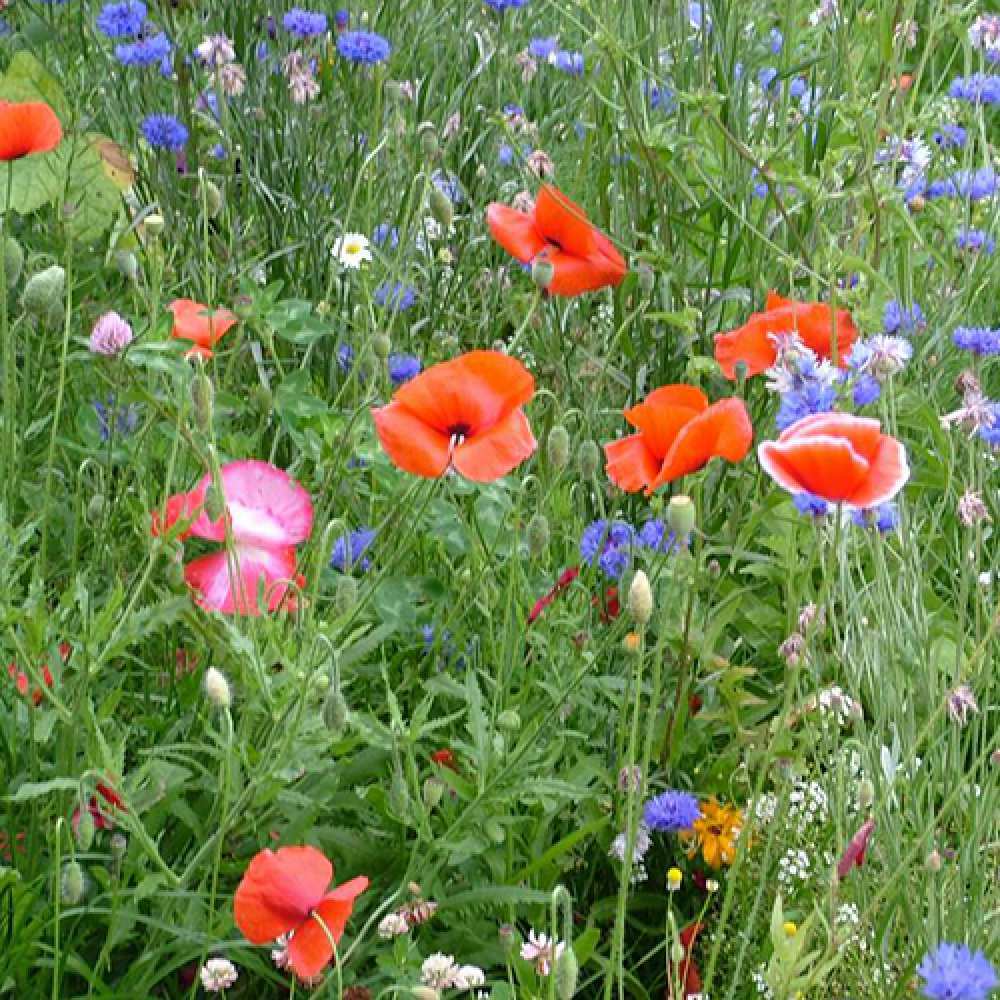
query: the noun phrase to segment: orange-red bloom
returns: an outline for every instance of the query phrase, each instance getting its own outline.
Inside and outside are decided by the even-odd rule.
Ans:
[[[381,444],[395,465],[407,472],[430,478],[441,477],[450,466],[469,480],[491,482],[510,472],[533,453],[537,445],[522,407],[534,394],[534,379],[518,360],[498,352],[477,350],[433,366],[399,388],[388,405],[371,410]]]
[[[725,399],[710,405],[705,395],[695,387],[681,384],[665,386],[654,391],[641,403],[624,412],[626,420],[638,429],[639,433],[605,445],[607,475],[623,490],[632,493],[644,488],[648,496],[662,485],[701,468],[713,457],[721,457],[733,462],[741,461],[749,450],[752,440],[752,427],[744,402],[736,398]]]
[[[553,295],[572,296],[621,283],[627,273],[625,261],[609,239],[589,222],[584,210],[551,185],[544,185],[540,190],[532,212],[522,212],[500,203],[490,203],[487,212],[487,222],[494,239],[515,258],[527,265],[542,254],[553,265],[553,278],[547,289]]]
[[[833,310],[825,303],[801,303],[786,299],[771,290],[768,294],[765,312],[753,314],[743,327],[715,335],[715,356],[726,378],[736,379],[736,365],[742,361],[747,367],[747,377],[765,372],[774,365],[777,359],[776,337],[783,334],[797,334],[804,344],[822,358],[833,359],[831,341],[835,338],[838,364],[843,368],[858,333],[849,312],[843,309]]]
[[[211,358],[215,345],[237,321],[237,317],[230,311],[224,308],[214,309],[189,299],[177,299],[168,306],[174,317],[172,333],[173,338],[191,341],[196,345],[187,354]]]
[[[62,139],[62,129],[58,118],[50,106],[42,102],[13,103],[0,101],[0,162],[8,162],[33,154],[48,152],[57,147]]]
[[[881,434],[879,420],[838,413],[808,415],[786,429],[777,440],[761,444],[758,453],[762,467],[780,486],[793,493],[811,493],[832,503],[841,503],[860,508],[874,507],[890,500],[901,490],[909,476],[906,452],[902,443],[890,436]]]
[[[252,859],[234,896],[235,923],[252,944],[264,944],[285,935],[292,935],[287,947],[287,965],[302,979],[314,978],[330,961],[334,953],[333,943],[339,943],[356,899],[368,886],[369,880],[362,875],[328,891],[333,875],[333,865],[319,850],[310,846],[281,847],[276,853],[266,848]]]

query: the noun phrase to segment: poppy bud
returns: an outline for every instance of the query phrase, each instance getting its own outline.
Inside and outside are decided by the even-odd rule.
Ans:
[[[519,714],[515,710],[509,709],[500,713],[497,719],[497,724],[500,728],[512,731],[517,731],[521,725],[521,720]]]
[[[340,574],[337,579],[334,596],[334,607],[338,615],[346,615],[355,607],[358,601],[358,584],[355,577],[345,574]]]
[[[193,406],[196,426],[203,434],[209,434],[213,424],[214,390],[212,380],[200,369],[194,376],[190,388],[190,393]]]
[[[426,806],[429,810],[433,810],[440,802],[445,790],[445,786],[441,779],[433,776],[426,779],[423,785],[423,800]]]
[[[667,510],[667,522],[678,540],[682,543],[686,542],[696,523],[696,513],[695,506],[691,498],[685,495],[678,495],[671,498]]]
[[[339,687],[335,685],[328,693],[323,706],[323,720],[328,730],[334,738],[339,739],[346,730],[350,720],[350,714],[348,705]]]
[[[223,517],[226,511],[226,507],[224,497],[221,490],[213,483],[207,488],[205,499],[205,510],[208,516],[213,522],[218,520]]]
[[[559,469],[565,468],[569,460],[570,440],[568,432],[562,424],[556,424],[551,428],[547,440],[547,457],[554,468]]]
[[[873,803],[875,796],[875,790],[873,782],[869,779],[865,778],[860,781],[858,786],[857,797],[858,808],[863,812],[867,812]]]
[[[88,808],[84,807],[80,809],[78,822],[74,831],[76,842],[80,850],[87,851],[92,847],[96,828],[94,817]]]
[[[223,710],[228,709],[231,705],[231,691],[229,683],[223,673],[214,667],[210,667],[206,671],[203,682],[205,694],[209,701],[216,709]]]
[[[41,319],[49,319],[55,310],[61,311],[65,285],[65,270],[57,264],[34,275],[26,284],[22,297],[22,305],[29,314]]]
[[[454,212],[450,199],[435,186],[431,191],[429,201],[430,210],[433,217],[441,226],[446,233],[452,225]]]
[[[645,572],[640,568],[634,575],[628,594],[628,609],[633,620],[641,627],[647,625],[651,618],[653,609],[653,596],[649,580]]]
[[[115,833],[110,837],[109,846],[112,857],[116,862],[120,861],[124,856],[127,850],[128,843],[126,837],[120,833]]]
[[[157,213],[151,213],[142,221],[142,230],[150,237],[155,239],[162,233],[165,227],[165,221],[163,217]]]
[[[67,905],[74,906],[81,902],[85,894],[86,885],[85,876],[82,868],[76,860],[66,863],[63,867],[60,880],[60,897],[62,902]]]
[[[531,556],[537,558],[543,555],[548,546],[550,538],[549,523],[544,514],[536,513],[529,522],[527,528],[527,535],[528,549]]]
[[[170,586],[175,590],[179,590],[185,585],[184,567],[180,558],[174,557],[169,560],[166,573],[167,581]]]
[[[531,277],[537,287],[542,290],[546,290],[552,283],[554,276],[554,265],[546,258],[542,256],[538,256],[533,261],[531,267]]]
[[[645,264],[640,264],[637,269],[638,281],[640,289],[644,295],[649,296],[655,288],[655,276],[652,268]]]
[[[671,960],[674,965],[678,965],[685,959],[685,950],[683,945],[679,939],[675,939],[671,945],[670,954]]]
[[[570,1000],[575,995],[577,986],[579,970],[578,962],[572,947],[568,943],[555,962],[555,992],[559,1000]]]
[[[221,210],[224,203],[222,194],[218,186],[212,181],[202,177],[199,187],[199,195],[203,198],[203,202],[209,219],[213,219],[217,217]]]
[[[20,279],[24,262],[24,251],[18,242],[13,237],[7,237],[4,246],[4,275],[8,288],[14,288]]]
[[[130,251],[124,250],[119,250],[114,253],[114,263],[116,268],[123,277],[130,282],[134,282],[138,276],[138,262],[135,254]]]
[[[438,158],[439,152],[439,144],[435,133],[432,127],[428,127],[421,133],[421,150],[426,160],[430,161],[434,161]]]
[[[87,507],[87,520],[93,526],[97,525],[101,520],[106,506],[104,495],[100,493],[96,493],[89,501]]]
[[[582,442],[579,448],[577,456],[581,476],[588,481],[596,476],[600,460],[600,454],[597,443],[589,439]]]
[[[374,354],[381,360],[387,359],[391,351],[391,341],[389,335],[383,332],[375,334],[372,338],[372,345]]]

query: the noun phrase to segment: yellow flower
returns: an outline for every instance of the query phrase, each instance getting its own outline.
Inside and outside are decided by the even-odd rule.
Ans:
[[[790,938],[795,936],[797,932],[797,925],[791,921],[787,921],[783,923],[783,932]]]
[[[683,878],[683,874],[680,869],[673,867],[667,871],[667,889],[672,892],[679,889]]]
[[[700,849],[706,863],[714,869],[731,864],[735,856],[735,846],[740,834],[743,822],[743,816],[741,810],[734,806],[721,804],[713,798],[701,803],[701,817],[695,821],[692,832],[686,835],[691,842],[688,852],[689,856],[694,856]]]

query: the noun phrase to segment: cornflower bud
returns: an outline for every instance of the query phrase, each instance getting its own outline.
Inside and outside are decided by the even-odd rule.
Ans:
[[[387,359],[391,351],[391,341],[389,335],[383,332],[380,332],[373,335],[372,340],[372,348],[374,353],[379,359],[383,360]]]

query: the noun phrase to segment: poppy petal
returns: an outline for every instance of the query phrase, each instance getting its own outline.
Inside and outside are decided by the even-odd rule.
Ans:
[[[516,259],[527,264],[546,248],[545,241],[536,228],[533,215],[522,212],[500,203],[491,203],[487,210],[487,223],[494,240]]]
[[[354,900],[368,887],[368,878],[358,877],[328,893],[314,909],[320,920],[312,916],[298,927],[288,947],[289,965],[302,980],[316,976],[333,958],[333,943],[339,944],[347,922],[353,910]]]
[[[860,487],[846,499],[850,505],[861,508],[873,507],[886,503],[898,494],[908,480],[910,474],[905,447],[901,442],[890,436],[883,435],[879,442],[878,448],[870,463],[869,475]]]
[[[180,299],[172,301],[167,308],[172,312],[174,319],[172,334],[174,338],[188,340],[203,349],[211,349],[237,321],[235,314],[224,308],[215,309],[190,299]]]
[[[691,386],[676,385],[663,387],[654,391],[641,403],[625,411],[624,415],[627,421],[640,430],[651,453],[661,461],[673,445],[682,428],[705,410],[708,404],[707,399],[701,391]]]
[[[185,566],[184,576],[188,585],[195,593],[195,601],[203,609],[224,613],[257,616],[262,613],[258,603],[258,591],[262,584],[267,611],[276,611],[287,604],[289,584],[296,580],[296,554],[294,548],[256,548],[237,545],[232,554],[236,572],[235,581],[230,571],[230,562],[226,551],[222,550],[193,560]]]
[[[807,415],[788,427],[779,437],[779,442],[801,437],[820,436],[842,437],[849,440],[857,453],[869,459],[876,453],[881,436],[881,427],[878,419],[837,412],[828,412]]]
[[[535,451],[537,444],[524,411],[518,408],[488,430],[470,437],[456,447],[452,457],[452,463],[456,471],[468,479],[478,482],[491,482],[505,475],[529,457]]]
[[[656,477],[659,471],[660,461],[649,449],[640,433],[604,445],[607,475],[618,487],[627,492],[635,492],[648,486]]]
[[[228,463],[221,468],[222,489],[233,536],[237,543],[252,547],[283,548],[296,545],[310,536],[313,520],[313,507],[309,493],[283,470],[267,462],[256,460],[239,460]],[[197,537],[218,541],[225,541],[225,518],[212,522],[204,510],[191,526],[190,532]],[[211,476],[205,475],[189,496],[202,503],[211,484]]]
[[[48,152],[58,146],[62,138],[62,129],[58,118],[50,106],[42,102],[30,102],[16,103],[0,102],[0,162],[12,161],[31,154]]]
[[[763,443],[758,450],[761,465],[779,484],[792,492],[809,492],[836,504],[847,500],[864,482],[870,471],[869,462],[856,451],[848,440],[839,437],[809,435],[785,441]]]
[[[560,191],[551,185],[542,185],[535,203],[535,224],[543,239],[575,257],[588,258],[597,254],[598,249],[594,226],[590,223],[584,210]]]
[[[783,307],[795,305],[794,301],[784,297],[773,290],[769,290],[767,294],[765,309],[767,311],[775,310]]]
[[[189,493],[181,493],[170,496],[167,500],[165,507],[165,516],[161,517],[160,508],[151,512],[151,533],[154,538],[167,532],[180,520],[186,520],[192,518],[204,501],[204,497],[193,491]],[[190,527],[179,534],[178,538],[182,540],[193,534]]]
[[[715,335],[715,357],[725,377],[731,380],[736,380],[736,366],[741,362],[746,365],[748,377],[765,372],[774,365],[777,355],[777,348],[770,335],[777,332],[784,332],[780,326],[766,320],[766,314],[753,314],[745,325],[731,331]]]
[[[834,313],[828,305],[821,303],[808,303],[806,304],[794,304],[790,307],[794,320],[794,328],[804,343],[820,357],[829,359],[833,357],[832,342],[836,343],[836,354],[839,366],[844,367],[858,333],[849,312],[845,310],[838,310]]]
[[[647,492],[701,468],[713,457],[722,457],[734,462],[740,461],[746,456],[752,442],[752,427],[743,400],[732,398],[717,402],[683,426],[666,455],[657,476],[650,484]]]
[[[568,253],[557,248],[546,251],[546,259],[553,265],[553,277],[546,291],[551,295],[566,297],[572,297],[619,283],[624,275],[614,268],[604,256],[597,254],[587,257],[582,257]]]
[[[450,437],[441,431],[437,430],[398,402],[391,402],[385,406],[371,410],[377,433],[382,446],[393,463],[399,468],[412,474],[429,478],[439,478],[448,468],[450,457]]]
[[[449,361],[432,366],[397,390],[393,399],[420,420],[448,437],[457,432],[470,436],[490,428],[531,399],[534,392],[534,378],[517,358],[494,351],[472,351]]]
[[[276,853],[266,848],[252,859],[236,891],[234,899],[235,923],[252,944],[263,944],[299,927],[320,903],[333,876],[332,863],[317,849],[310,846],[281,847]]]
[[[616,286],[624,279],[628,272],[628,267],[623,257],[611,240],[602,232],[595,230],[595,237],[597,244],[597,255],[604,259],[605,270],[609,275],[609,284]]]

